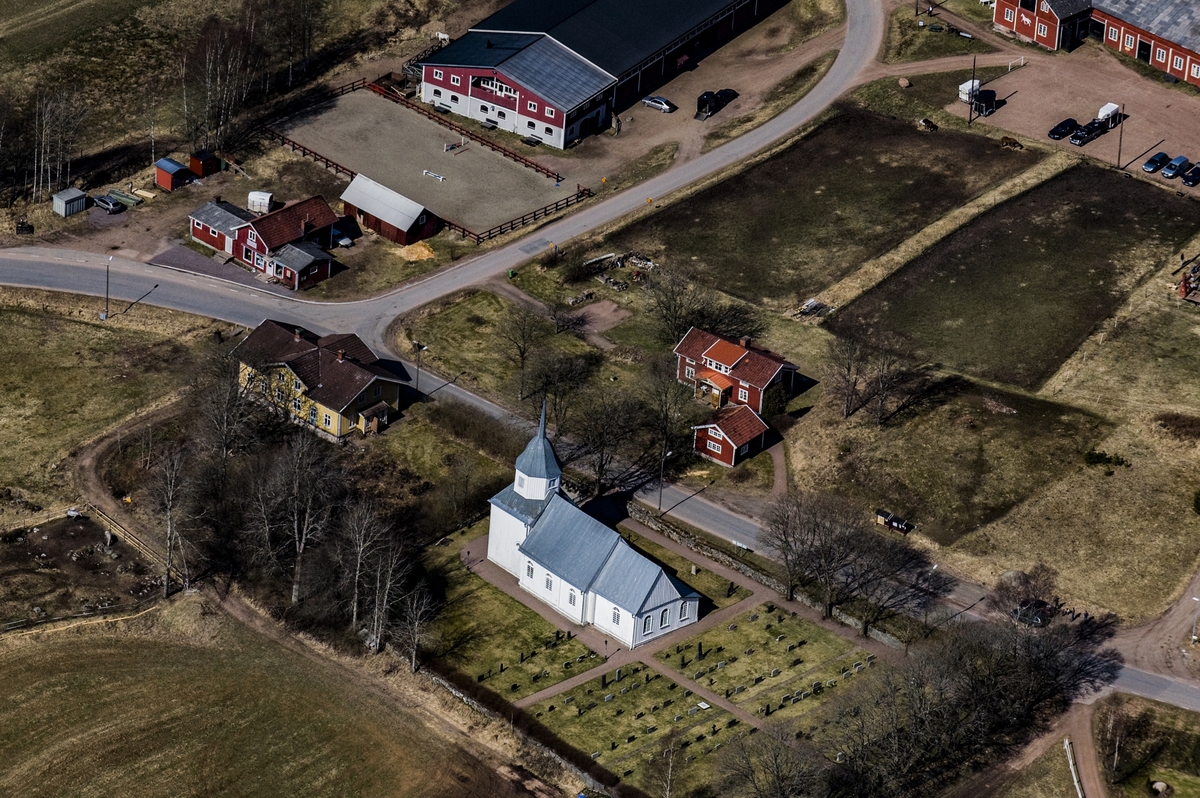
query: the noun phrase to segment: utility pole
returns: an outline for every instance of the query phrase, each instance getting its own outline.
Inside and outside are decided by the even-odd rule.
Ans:
[[[419,387],[419,383],[421,363],[421,353],[427,349],[428,347],[414,340],[410,342],[416,355],[416,376],[414,385],[414,389],[419,398],[420,394]]]
[[[1124,104],[1122,104],[1118,123],[1120,127],[1118,141],[1117,165],[1119,169],[1123,169],[1122,160],[1123,128],[1124,112]]]
[[[660,475],[658,497],[658,510],[661,514],[662,508],[663,487],[665,471],[665,461],[675,453],[669,451],[665,451],[665,440],[664,442],[664,449],[660,461]]]
[[[105,305],[105,309],[99,318],[103,321],[107,320],[109,316],[109,299],[110,269],[113,256],[110,256],[106,264],[106,282]]]
[[[969,97],[968,122],[969,127],[972,123],[975,104],[978,93],[976,86],[976,68],[977,56],[973,56],[973,61]]]

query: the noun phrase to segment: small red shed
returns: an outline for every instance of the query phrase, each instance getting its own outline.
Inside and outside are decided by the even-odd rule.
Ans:
[[[167,191],[174,191],[194,179],[195,175],[184,165],[170,158],[162,158],[155,162],[156,185],[160,188]]]
[[[744,405],[731,405],[719,411],[707,424],[694,426],[694,450],[703,457],[729,467],[735,466],[762,450],[769,427],[752,409]]]
[[[189,171],[198,177],[203,178],[221,171],[221,159],[216,156],[212,151],[202,150],[191,154],[189,161]]]

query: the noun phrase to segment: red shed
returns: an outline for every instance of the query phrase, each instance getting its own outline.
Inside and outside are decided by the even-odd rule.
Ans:
[[[155,162],[156,185],[164,190],[171,191],[178,189],[195,178],[194,174],[184,165],[170,158],[162,158]]]
[[[753,410],[743,405],[733,405],[721,410],[706,424],[694,426],[694,450],[703,457],[726,466],[733,467],[762,450],[769,427]]]
[[[442,229],[442,220],[418,203],[358,173],[341,197],[344,216],[354,218],[363,226],[376,232],[388,240],[401,245],[407,245],[433,236]]]
[[[195,175],[201,178],[208,176],[221,171],[221,160],[212,151],[202,150],[191,154],[189,166],[190,171]]]

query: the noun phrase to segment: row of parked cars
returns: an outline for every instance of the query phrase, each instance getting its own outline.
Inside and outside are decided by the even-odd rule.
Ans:
[[[1182,155],[1172,158],[1168,153],[1159,151],[1143,164],[1143,171],[1152,174],[1159,171],[1162,176],[1168,179],[1180,178],[1184,185],[1190,187],[1200,184],[1200,165],[1194,165],[1187,157]]]

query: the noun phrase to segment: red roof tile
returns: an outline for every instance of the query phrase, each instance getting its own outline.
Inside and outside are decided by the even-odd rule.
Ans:
[[[703,353],[705,357],[726,367],[731,368],[746,356],[748,350],[736,343],[722,338],[718,340]]]
[[[743,405],[727,407],[718,412],[709,423],[701,426],[718,428],[724,437],[730,440],[733,445],[739,447],[748,443],[766,432],[769,428],[753,410]]]
[[[322,196],[314,196],[257,218],[248,223],[270,251],[298,240],[315,231],[335,224],[339,220]]]
[[[712,369],[702,367],[697,372],[697,379],[709,382],[723,391],[732,387],[733,381],[728,377]]]
[[[732,368],[728,376],[764,390],[781,368],[794,370],[795,366],[776,353],[752,347],[746,348],[732,340],[692,327],[674,350],[675,354],[699,363],[706,357]]]
[[[692,327],[687,333],[674,350],[676,354],[693,361],[700,361],[705,351],[721,338],[698,328]]]

